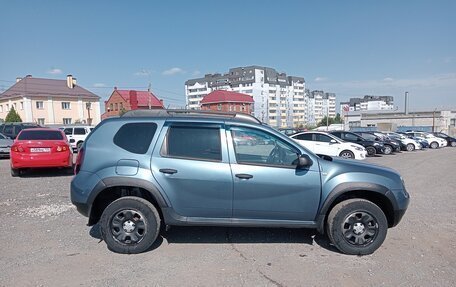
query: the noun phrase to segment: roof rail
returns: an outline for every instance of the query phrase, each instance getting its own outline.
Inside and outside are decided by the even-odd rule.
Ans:
[[[120,117],[167,117],[190,116],[198,116],[221,117],[235,119],[248,122],[252,122],[262,124],[260,120],[253,116],[246,114],[242,113],[230,112],[226,112],[207,110],[192,110],[170,109],[142,109],[138,110],[134,110],[128,111]]]

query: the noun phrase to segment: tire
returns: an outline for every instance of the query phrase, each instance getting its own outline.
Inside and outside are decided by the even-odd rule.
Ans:
[[[384,154],[387,155],[391,154],[393,151],[393,147],[389,145],[385,145],[384,148]]]
[[[344,150],[338,155],[343,158],[347,158],[354,159],[355,157],[354,153],[348,150]]]
[[[388,227],[388,223],[385,215],[381,209],[373,203],[364,199],[350,199],[339,203],[334,207],[329,214],[327,221],[327,228],[328,236],[332,243],[343,253],[351,255],[366,255],[371,254],[377,250],[382,244],[386,237]]]
[[[450,143],[451,147],[456,147],[456,141],[452,141],[454,142],[451,142],[451,145]]]
[[[414,144],[410,143],[406,145],[406,150],[410,152],[415,150],[415,148]]]
[[[161,222],[159,214],[157,210],[152,203],[142,198],[136,197],[128,196],[117,199],[107,206],[101,217],[101,234],[109,249],[114,252],[124,254],[134,254],[141,253],[149,249],[156,239],[159,234],[160,226]]]
[[[367,155],[370,156],[374,156],[376,154],[376,150],[375,147],[369,146],[370,147],[366,147]]]
[[[430,147],[433,149],[437,149],[439,146],[440,145],[436,142],[431,142]]]
[[[20,174],[20,169],[17,169],[11,168],[11,176],[14,177],[18,177]]]

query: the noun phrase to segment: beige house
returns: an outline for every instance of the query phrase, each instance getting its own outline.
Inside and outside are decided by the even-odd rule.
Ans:
[[[17,111],[23,122],[33,122],[42,125],[66,125],[78,123],[95,125],[100,122],[100,97],[85,89],[76,84],[76,79],[72,75],[68,75],[66,80],[35,78],[29,75],[24,78],[17,78],[15,84],[0,95],[0,119],[5,119],[12,106]]]

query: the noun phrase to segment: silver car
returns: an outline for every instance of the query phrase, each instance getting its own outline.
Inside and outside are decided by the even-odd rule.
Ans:
[[[10,150],[13,143],[13,140],[0,133],[0,158],[9,158],[10,154]]]

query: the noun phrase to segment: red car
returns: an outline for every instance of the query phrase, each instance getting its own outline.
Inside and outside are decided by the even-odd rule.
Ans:
[[[73,163],[73,155],[69,144],[65,135],[61,130],[44,128],[35,128],[31,129],[25,129],[20,132],[11,147],[11,152],[10,156],[11,164],[11,175],[14,177],[19,175],[22,168],[32,168],[59,167],[68,168],[68,170],[72,169]]]

